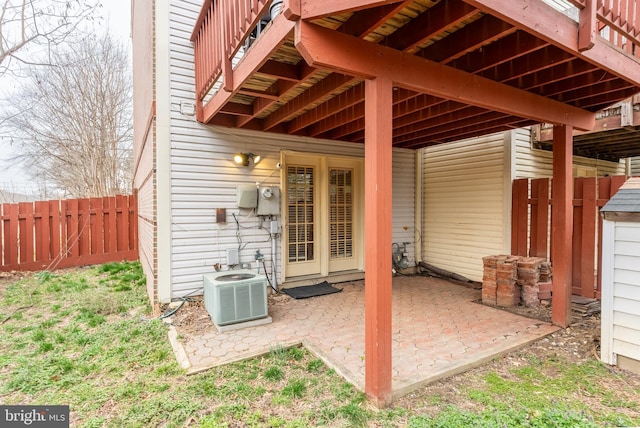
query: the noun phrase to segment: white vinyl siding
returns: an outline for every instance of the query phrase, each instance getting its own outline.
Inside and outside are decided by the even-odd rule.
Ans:
[[[618,354],[635,360],[640,360],[640,222],[619,222],[605,221],[603,242],[604,250],[603,272],[602,345],[602,357],[605,362],[615,365]]]
[[[397,243],[408,242],[407,246],[407,250],[409,261],[412,267],[415,263],[415,171],[415,151],[411,150],[402,150],[398,149],[393,151],[392,182],[392,193],[393,219],[392,242]]]
[[[515,144],[515,152],[516,174],[515,178],[541,178],[552,177],[553,164],[552,163],[552,152],[544,150],[535,149],[531,147],[531,137],[529,128],[521,128],[516,131]],[[583,167],[587,169],[594,170],[596,176],[615,175],[625,175],[625,161],[613,162],[574,156],[573,163],[575,167]]]
[[[504,176],[506,172],[504,158],[505,134],[499,133],[475,139],[452,143],[443,144],[423,149],[424,181],[423,185],[424,203],[423,215],[424,219],[422,250],[425,262],[462,275],[476,281],[482,281],[482,257],[494,254],[502,254],[505,250],[505,244],[509,239],[505,234],[504,224],[509,221],[509,214],[504,211],[505,186]]]
[[[629,174],[632,176],[640,176],[640,157],[633,157],[631,158],[630,159],[630,169]]]
[[[250,210],[236,208],[236,189],[239,184],[255,184],[281,187],[281,171],[275,167],[281,160],[281,152],[285,150],[339,156],[364,157],[364,145],[202,125],[194,117],[180,114],[180,102],[194,103],[193,49],[189,37],[201,6],[201,1],[172,0],[170,5],[171,119],[171,207],[158,207],[158,210],[171,209],[171,284],[173,298],[202,290],[202,274],[212,272],[214,263],[221,263],[226,270],[226,249],[239,247],[237,235],[239,229],[241,241],[240,262],[255,265],[255,254],[258,249],[264,254],[268,272],[271,273],[271,246],[268,233],[258,227],[260,222]],[[394,217],[394,242],[409,241],[408,251],[413,254],[414,198],[414,178],[415,172],[413,151],[396,149],[393,153],[394,159],[393,170],[394,190],[398,190],[393,199]],[[242,167],[233,163],[233,153],[249,152],[262,156],[261,161],[256,166]],[[281,241],[277,239],[277,259],[278,283],[282,282]],[[215,208],[226,208],[226,223],[215,223]],[[240,225],[238,229],[233,214],[237,216]],[[391,243],[387,251],[391,254]],[[167,283],[158,287],[169,287]]]
[[[150,297],[155,302],[155,295],[156,277],[155,273],[156,265],[156,258],[155,247],[156,243],[155,228],[155,223],[156,219],[155,212],[156,207],[155,200],[155,175],[153,167],[154,163],[154,126],[152,124],[143,145],[134,178],[134,188],[138,190],[138,240],[140,260],[147,279],[147,290]]]

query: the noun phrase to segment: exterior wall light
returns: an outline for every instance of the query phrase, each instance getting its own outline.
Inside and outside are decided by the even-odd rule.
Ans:
[[[254,153],[239,153],[234,155],[234,161],[238,164],[244,166],[249,166],[249,165],[251,161],[254,165],[256,164],[260,161],[261,157],[261,156],[253,154]]]

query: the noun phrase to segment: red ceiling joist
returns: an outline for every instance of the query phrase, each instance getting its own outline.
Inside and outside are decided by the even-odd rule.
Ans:
[[[296,47],[309,64],[368,78],[382,76],[391,79],[397,86],[493,110],[550,123],[567,123],[579,129],[590,129],[594,124],[594,114],[580,109],[484,78],[383,46],[364,41],[308,23],[300,21],[296,23],[295,39]],[[334,49],[338,45],[342,49]]]
[[[412,50],[416,46],[433,37],[442,33],[446,30],[457,25],[467,19],[478,13],[477,9],[459,0],[445,0],[431,7],[428,13],[423,13],[404,26],[393,33],[386,39],[385,45],[395,49],[407,52]]]
[[[358,37],[365,37],[385,23],[386,21],[394,16],[414,0],[404,0],[404,1],[392,4],[386,4],[382,6],[371,8],[354,15],[341,25],[339,31],[343,32],[350,35]]]
[[[595,65],[606,69],[613,74],[635,85],[640,87],[640,64],[637,59],[627,55],[623,55],[613,46],[599,38],[594,39],[594,47],[581,53],[578,48],[578,38],[577,23],[567,16],[549,6],[541,0],[463,0],[476,8],[498,17],[535,35],[558,47]]]
[[[289,119],[292,116],[309,105],[319,100],[337,90],[341,87],[347,85],[355,80],[352,76],[347,76],[336,73],[332,73],[310,88],[286,104],[281,107],[265,119],[265,130],[269,130],[278,124]]]
[[[466,54],[474,51],[485,45],[510,34],[516,32],[516,28],[490,15],[485,15],[452,34],[448,35],[443,43],[435,43],[428,46],[416,55],[438,62],[446,64]]]
[[[402,2],[403,0],[324,0],[320,1],[314,0],[299,0],[301,4],[301,18],[306,20],[320,18],[332,15],[356,11],[373,7],[380,6]]]

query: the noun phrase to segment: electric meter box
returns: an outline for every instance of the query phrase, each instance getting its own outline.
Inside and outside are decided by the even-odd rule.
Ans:
[[[258,190],[255,184],[243,184],[237,186],[237,204],[238,208],[245,208],[249,209],[257,207],[258,194]]]
[[[277,187],[260,187],[258,190],[258,202],[257,215],[271,216],[275,216],[279,215],[280,211],[280,189]]]

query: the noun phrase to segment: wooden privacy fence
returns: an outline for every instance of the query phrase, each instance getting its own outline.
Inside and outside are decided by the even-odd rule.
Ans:
[[[0,205],[0,241],[2,245],[2,252],[0,256],[0,271],[19,270],[41,270],[104,263],[114,261],[138,259],[137,242],[137,196],[135,195],[97,198],[29,202]]]
[[[600,276],[600,267],[602,259],[602,239],[599,233],[602,228],[602,219],[599,214],[599,210],[617,191],[626,180],[625,176],[574,178],[573,219],[572,292],[577,295],[591,298],[595,297],[600,298],[601,283]],[[552,237],[550,208],[552,204],[551,193],[552,179],[544,178],[540,179],[514,179],[512,190],[512,254],[516,255],[548,258],[553,262],[553,257],[564,257],[551,254],[550,241]]]

